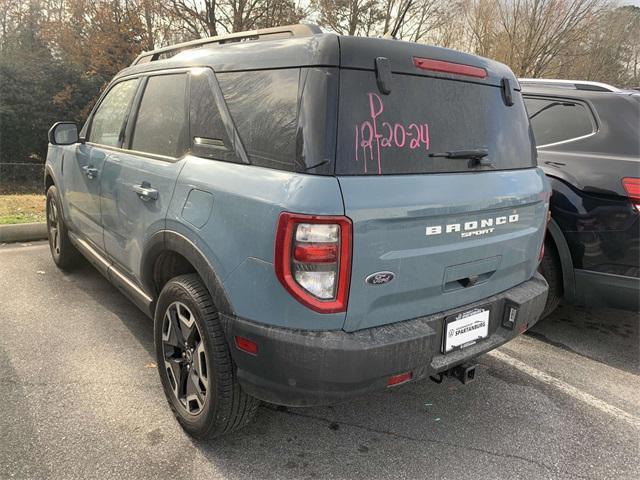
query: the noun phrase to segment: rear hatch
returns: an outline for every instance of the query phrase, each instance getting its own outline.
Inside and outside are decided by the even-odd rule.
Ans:
[[[341,37],[340,90],[336,171],[344,198],[345,214],[353,220],[353,250],[350,295],[344,330],[351,331],[409,319],[470,304],[508,289],[529,279],[535,272],[545,228],[549,189],[543,173],[538,170],[526,112],[516,81],[509,69],[499,63],[449,50],[402,42]],[[376,57],[388,58],[389,69],[385,72],[386,60],[375,62]],[[448,151],[461,158],[446,157]],[[384,272],[377,282],[374,274]],[[465,73],[442,72],[447,69]]]

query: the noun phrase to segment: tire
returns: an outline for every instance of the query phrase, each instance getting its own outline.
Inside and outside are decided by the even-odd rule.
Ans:
[[[553,240],[545,239],[545,253],[539,267],[539,271],[545,278],[549,286],[548,295],[545,307],[541,315],[541,319],[549,316],[558,306],[562,298],[563,292],[563,281],[561,263],[557,249]]]
[[[57,267],[64,270],[69,270],[76,266],[79,260],[80,255],[69,239],[68,232],[62,213],[61,204],[56,186],[53,185],[48,188],[46,196],[46,220],[49,244],[52,257]]]
[[[239,429],[248,424],[256,414],[260,402],[244,392],[237,381],[236,371],[224,333],[219,320],[219,316],[208,291],[197,274],[186,274],[174,278],[165,285],[159,297],[154,318],[154,337],[159,374],[169,404],[176,418],[186,432],[197,439],[211,439]]]

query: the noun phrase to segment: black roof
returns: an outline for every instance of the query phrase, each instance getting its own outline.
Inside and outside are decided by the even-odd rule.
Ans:
[[[184,49],[173,57],[130,66],[119,73],[117,77],[148,71],[173,68],[202,66],[211,67],[218,72],[318,66],[363,69],[374,69],[376,57],[388,57],[393,72],[470,81],[500,86],[501,79],[507,77],[515,88],[518,85],[514,75],[506,65],[489,59],[440,47],[397,40],[365,37],[342,36],[331,33],[317,33],[315,34],[270,40],[252,41],[204,45],[193,48]],[[484,79],[461,76],[454,74],[420,70],[413,64],[413,57],[427,58],[484,68],[488,74]]]

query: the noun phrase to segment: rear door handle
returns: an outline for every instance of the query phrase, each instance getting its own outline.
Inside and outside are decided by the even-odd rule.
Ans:
[[[98,169],[90,166],[83,166],[82,168],[85,173],[85,174],[89,179],[93,179],[97,177],[98,173]]]
[[[141,200],[146,201],[153,201],[157,200],[158,196],[158,190],[152,188],[149,182],[144,181],[141,185],[133,185],[132,188],[136,193]]]

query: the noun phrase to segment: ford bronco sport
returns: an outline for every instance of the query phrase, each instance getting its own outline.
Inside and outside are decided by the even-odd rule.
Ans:
[[[536,153],[517,79],[507,67],[493,61],[441,48],[393,40],[339,36],[306,24],[205,39],[144,53],[112,80],[79,133],[74,123],[62,122],[52,126],[46,167],[47,215],[51,252],[58,267],[70,268],[80,253],[154,320],[158,371],[170,405],[185,430],[197,437],[214,437],[244,426],[256,412],[259,400],[286,406],[326,405],[416,380],[452,374],[465,381],[475,374],[470,360],[514,338],[537,321],[546,301],[547,285],[538,272],[551,188],[536,163]]]

